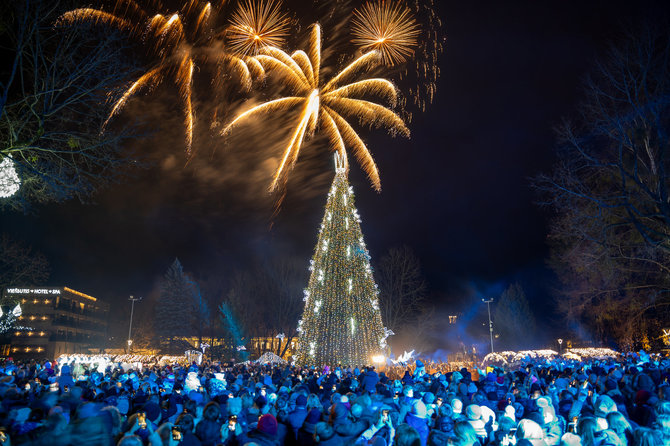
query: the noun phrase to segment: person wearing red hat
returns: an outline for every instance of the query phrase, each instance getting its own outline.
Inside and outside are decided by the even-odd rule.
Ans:
[[[264,414],[259,419],[256,427],[247,434],[242,436],[242,440],[239,444],[244,444],[251,442],[258,444],[260,446],[277,446],[283,443],[283,439],[279,440],[278,429],[278,423],[275,417],[271,414]]]

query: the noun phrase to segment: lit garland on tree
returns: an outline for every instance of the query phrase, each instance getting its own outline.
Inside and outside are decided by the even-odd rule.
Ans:
[[[307,288],[304,292],[305,309],[298,326],[299,340],[296,356],[297,362],[302,365],[332,365],[339,364],[355,366],[370,364],[373,356],[386,353],[387,347],[386,339],[392,333],[383,326],[379,307],[378,290],[373,277],[369,256],[360,227],[360,217],[354,205],[353,188],[348,184],[346,162],[340,155],[336,155],[336,174],[330,190],[315,252],[310,265],[311,274]]]
[[[12,196],[20,189],[21,181],[15,169],[14,161],[9,156],[5,156],[0,163],[0,198],[7,198]]]

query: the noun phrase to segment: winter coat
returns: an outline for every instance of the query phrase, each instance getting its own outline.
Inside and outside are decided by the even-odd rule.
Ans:
[[[212,446],[216,445],[219,440],[220,434],[220,429],[221,425],[215,421],[208,420],[202,419],[196,426],[195,431],[195,435],[199,438],[202,443],[202,446]]]
[[[322,440],[317,443],[313,443],[316,445],[321,446],[343,446],[347,444],[347,443],[343,438],[336,434],[330,438],[326,440]]]
[[[373,370],[369,370],[364,375],[361,380],[361,387],[366,391],[370,393],[375,393],[377,383],[379,382],[379,377],[377,373]]]
[[[181,446],[201,446],[201,441],[193,434],[189,432],[183,432],[183,437],[179,444]]]
[[[294,411],[290,412],[286,418],[286,424],[289,429],[293,434],[294,438],[297,437],[298,431],[302,426],[308,414],[307,408],[296,408]]]
[[[243,436],[243,441],[240,441],[240,444],[245,444],[251,442],[258,444],[260,446],[278,446],[281,444],[279,440],[276,435],[273,436],[257,430],[258,429],[253,429],[245,436]]]
[[[410,426],[417,430],[419,434],[421,441],[421,446],[426,446],[428,438],[429,433],[429,429],[425,419],[418,417],[410,412],[405,418],[405,422]]]
[[[343,421],[338,423],[334,423],[334,427],[336,434],[340,436],[343,439],[348,441],[349,440],[356,438],[364,432],[368,428],[368,424],[362,420],[353,421],[350,419],[346,419]]]
[[[305,422],[302,427],[298,430],[297,439],[299,445],[311,446],[315,444],[313,437],[315,429],[315,424],[307,423]]]

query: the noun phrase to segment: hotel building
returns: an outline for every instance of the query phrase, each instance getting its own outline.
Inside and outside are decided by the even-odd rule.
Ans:
[[[62,354],[97,352],[104,347],[107,336],[107,326],[109,305],[96,298],[67,287],[57,288],[38,288],[17,287],[4,289],[3,302],[7,303],[8,309],[17,303],[21,304],[22,314],[15,323],[18,328],[11,329],[2,347],[2,354],[17,357],[45,357],[53,359]]]

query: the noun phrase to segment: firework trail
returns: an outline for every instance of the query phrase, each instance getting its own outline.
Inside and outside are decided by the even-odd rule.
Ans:
[[[338,151],[346,161],[346,148],[351,149],[377,191],[381,189],[378,169],[366,145],[348,121],[355,117],[360,123],[377,127],[385,126],[392,133],[399,133],[409,138],[409,131],[400,117],[384,105],[363,98],[375,96],[394,104],[397,98],[396,87],[385,78],[360,78],[362,73],[379,64],[380,56],[377,50],[369,51],[356,59],[329,80],[322,77],[321,46],[321,29],[319,25],[313,25],[311,32],[308,51],[297,51],[290,55],[276,47],[263,48],[255,58],[266,71],[276,73],[283,84],[293,92],[294,96],[287,96],[262,103],[240,114],[222,131],[223,135],[249,117],[262,113],[297,110],[300,114],[292,126],[292,132],[270,186],[271,191],[276,190],[280,182],[285,182],[289,171],[294,167],[304,140],[318,129],[326,135],[332,149]]]
[[[245,89],[251,87],[252,75],[260,76],[264,74],[262,65],[249,57],[267,45],[279,46],[283,44],[289,22],[280,9],[280,1],[247,0],[239,4],[229,23],[220,24],[225,0],[214,3],[195,0],[186,1],[178,12],[166,11],[159,0],[147,0],[141,3],[134,0],[117,0],[108,10],[89,8],[74,9],[62,15],[59,20],[60,25],[70,25],[80,22],[94,23],[114,27],[147,44],[150,55],[157,62],[127,88],[115,103],[103,127],[123,109],[129,99],[142,89],[153,89],[168,78],[177,85],[185,118],[186,140],[186,153],[190,159],[192,155],[194,116],[192,101],[194,72],[196,68],[196,62],[213,63],[219,67],[237,73]],[[230,36],[230,50],[225,46]]]
[[[381,52],[385,64],[389,66],[401,67],[400,76],[404,83],[412,84],[408,91],[414,105],[423,113],[434,98],[440,73],[438,62],[444,48],[443,25],[436,11],[434,0],[408,0],[407,4],[399,0],[371,0],[354,11],[351,29],[353,37],[352,42],[362,50],[376,49]],[[406,106],[404,98],[399,98],[400,105],[404,110]],[[405,111],[406,120],[411,120],[411,113]]]

